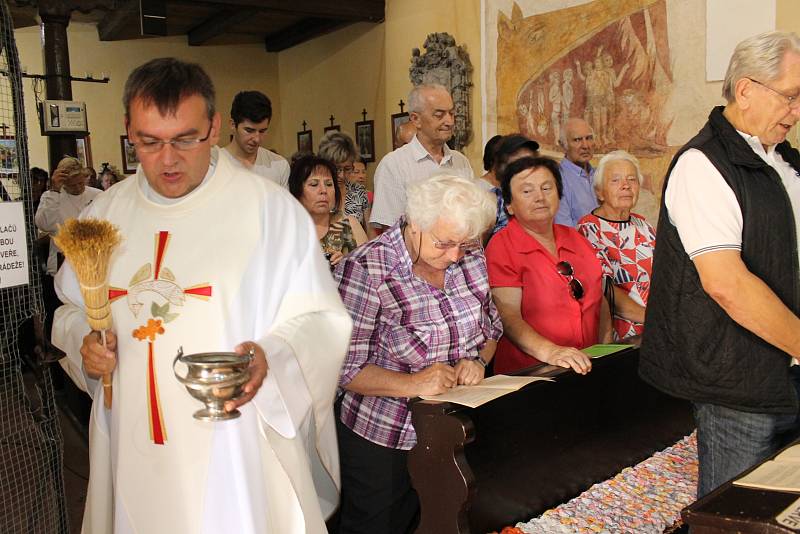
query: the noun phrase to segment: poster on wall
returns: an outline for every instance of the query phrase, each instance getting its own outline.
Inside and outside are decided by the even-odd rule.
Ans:
[[[18,164],[16,142],[15,137],[4,135],[0,137],[0,174],[9,175],[16,175],[18,172]]]
[[[22,285],[27,285],[29,281],[28,266],[28,255],[23,202],[0,202],[0,289]]]
[[[551,2],[531,0],[483,0],[484,84],[484,140],[497,133],[519,132],[536,140],[546,154],[559,158],[564,154],[559,143],[567,118],[576,117],[585,119],[593,129],[595,144],[595,164],[602,155],[617,148],[627,150],[639,159],[645,177],[636,210],[653,223],[657,221],[662,177],[679,145],[670,141],[669,134],[677,119],[673,105],[675,88],[674,59],[670,48],[669,5],[673,0],[610,0]],[[704,119],[710,109],[705,109],[699,118]]]

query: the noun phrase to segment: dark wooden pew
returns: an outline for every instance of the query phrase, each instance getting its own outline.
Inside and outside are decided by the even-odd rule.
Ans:
[[[595,483],[605,480],[676,442],[693,430],[690,403],[664,395],[640,380],[637,373],[638,349],[634,348],[593,361],[593,370],[585,377],[568,370],[541,364],[518,374],[555,377],[555,383],[538,382],[474,409],[454,404],[416,400],[412,402],[412,417],[419,442],[409,454],[409,470],[421,503],[421,521],[418,532],[443,534],[486,533],[533,517],[578,495]]]

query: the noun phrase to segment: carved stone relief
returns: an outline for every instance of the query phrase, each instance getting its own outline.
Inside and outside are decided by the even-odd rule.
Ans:
[[[415,86],[422,84],[441,84],[449,90],[453,99],[455,115],[454,133],[448,144],[452,149],[461,150],[471,139],[472,127],[470,101],[472,66],[468,55],[463,46],[457,45],[454,38],[447,33],[434,33],[428,35],[423,45],[425,52],[421,53],[419,48],[412,49],[411,66],[409,70],[411,83]]]

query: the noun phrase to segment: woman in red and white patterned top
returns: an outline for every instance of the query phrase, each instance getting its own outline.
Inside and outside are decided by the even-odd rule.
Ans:
[[[598,252],[598,257],[613,273],[614,316],[613,321],[615,337],[619,339],[642,334],[644,326],[645,309],[649,294],[655,238],[655,230],[642,216],[632,212],[638,200],[642,177],[637,158],[623,150],[617,150],[608,154],[601,159],[594,176],[594,187],[600,205],[580,220],[577,228],[589,241]]]

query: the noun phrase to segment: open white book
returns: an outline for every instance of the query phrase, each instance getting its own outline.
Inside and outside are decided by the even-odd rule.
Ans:
[[[459,385],[444,393],[437,395],[420,395],[421,399],[455,403],[474,408],[502,396],[515,391],[530,383],[538,381],[553,381],[553,378],[518,376],[496,375],[481,381],[478,385],[470,386]]]
[[[743,477],[733,482],[734,485],[770,490],[800,493],[800,445],[795,445],[785,450],[773,459],[764,463]]]

